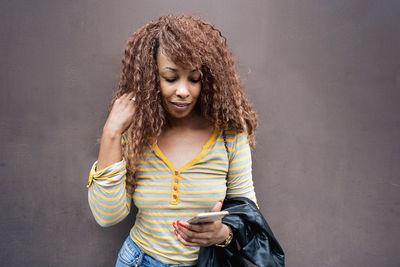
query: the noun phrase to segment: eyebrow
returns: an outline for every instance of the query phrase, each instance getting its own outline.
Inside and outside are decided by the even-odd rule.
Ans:
[[[180,72],[177,70],[179,69],[177,69],[170,67],[165,67],[164,69],[170,70],[176,73]],[[194,69],[189,72],[192,73],[198,71],[198,69]]]

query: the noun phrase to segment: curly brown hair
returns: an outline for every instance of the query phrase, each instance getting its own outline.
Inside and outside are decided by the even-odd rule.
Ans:
[[[162,47],[164,53],[177,65],[186,66],[199,69],[202,74],[201,82],[202,88],[196,107],[202,116],[209,121],[214,128],[235,130],[246,133],[251,147],[255,146],[254,136],[257,123],[257,116],[245,96],[236,71],[232,54],[226,44],[226,39],[222,36],[221,32],[210,23],[201,18],[190,16],[175,16],[167,15],[145,25],[136,31],[127,43],[122,61],[123,67],[118,88],[113,97],[110,109],[117,98],[126,93],[133,92],[137,102],[134,121],[127,130],[128,139],[123,154],[127,162],[127,183],[134,185],[135,161],[142,145],[149,143],[149,138],[156,141],[167,124],[165,111],[162,104],[157,62],[156,58],[158,49]]]

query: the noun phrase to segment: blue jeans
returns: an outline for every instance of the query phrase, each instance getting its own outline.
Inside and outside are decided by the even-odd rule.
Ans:
[[[123,245],[118,254],[118,258],[115,267],[131,267],[135,266],[146,267],[180,267],[186,265],[172,265],[164,263],[156,259],[150,255],[144,252],[137,244],[133,242],[129,235],[123,244]]]

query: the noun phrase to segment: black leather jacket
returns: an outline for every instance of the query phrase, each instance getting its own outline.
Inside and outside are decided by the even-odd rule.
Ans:
[[[230,226],[234,234],[234,238],[226,248],[214,246],[204,247],[200,249],[197,267],[205,267],[248,266],[242,258],[245,258],[254,264],[261,267],[284,267],[284,253],[263,216],[253,201],[243,197],[234,197],[236,198],[225,199],[223,205],[222,209],[229,211],[229,215],[222,219],[223,223]]]

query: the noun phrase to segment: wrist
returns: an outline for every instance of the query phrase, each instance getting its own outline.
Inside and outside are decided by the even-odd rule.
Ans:
[[[122,131],[108,127],[109,126],[104,126],[103,131],[102,137],[110,139],[116,139],[120,140],[122,135]]]
[[[225,247],[229,245],[233,238],[233,233],[230,227],[224,224],[223,223],[223,227],[225,232],[224,237],[226,238],[224,239],[215,246],[224,247]]]

